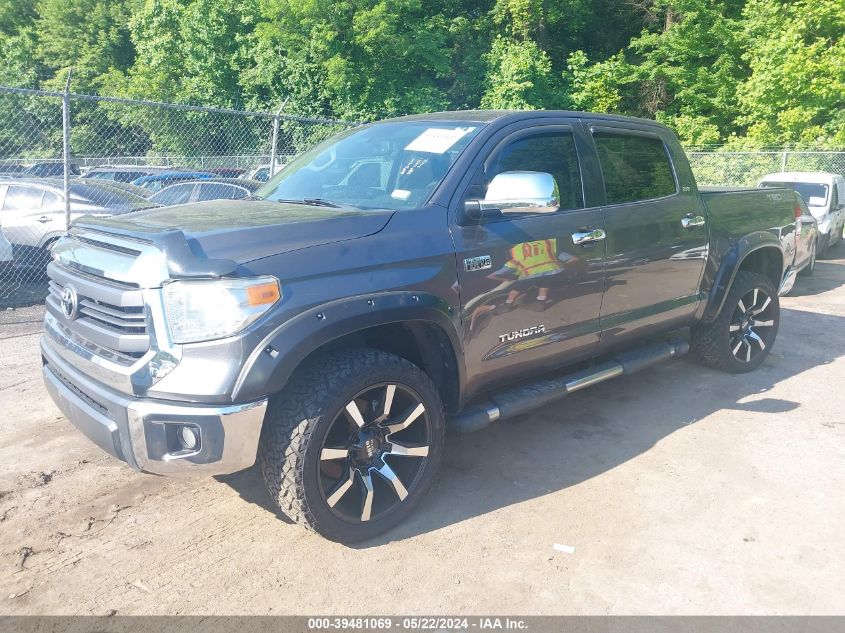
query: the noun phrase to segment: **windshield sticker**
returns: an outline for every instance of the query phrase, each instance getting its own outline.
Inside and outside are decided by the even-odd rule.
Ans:
[[[411,196],[411,191],[407,190],[399,189],[395,189],[391,194],[392,198],[400,200],[406,200]]]
[[[439,154],[443,154],[448,150],[459,140],[467,134],[475,130],[475,126],[466,128],[429,128],[408,144],[404,150]]]

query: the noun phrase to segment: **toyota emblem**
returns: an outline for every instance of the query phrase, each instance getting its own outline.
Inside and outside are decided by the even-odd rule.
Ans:
[[[62,311],[65,317],[69,320],[75,320],[78,314],[78,300],[76,291],[74,287],[68,284],[63,290],[60,297]]]

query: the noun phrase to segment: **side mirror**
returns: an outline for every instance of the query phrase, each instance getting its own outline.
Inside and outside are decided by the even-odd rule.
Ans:
[[[522,171],[511,171],[501,173],[495,176],[488,187],[484,200],[469,200],[465,202],[465,213],[468,219],[476,221],[480,220],[491,211],[497,214],[535,214],[556,212],[559,208],[559,197],[556,182],[551,174],[542,172]]]

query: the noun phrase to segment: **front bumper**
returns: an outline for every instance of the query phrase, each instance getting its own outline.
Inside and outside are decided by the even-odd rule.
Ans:
[[[197,405],[126,396],[89,379],[58,355],[42,340],[43,375],[48,392],[62,412],[83,434],[108,453],[141,471],[162,475],[201,474],[226,474],[250,467],[255,461],[260,433],[267,405],[266,399],[243,404],[221,405]],[[178,443],[178,432],[181,426],[189,426],[199,437],[198,447],[187,451]]]

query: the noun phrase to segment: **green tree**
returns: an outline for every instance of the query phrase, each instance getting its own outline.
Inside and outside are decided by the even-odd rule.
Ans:
[[[478,0],[451,2],[444,0],[349,0],[338,2],[331,0],[267,0],[262,6],[262,19],[255,32],[256,67],[244,75],[253,92],[278,101],[289,98],[291,111],[333,114],[346,118],[367,119],[449,107],[454,101],[468,105],[479,84],[473,79],[481,68],[479,60],[484,33],[476,26],[486,18]]]
[[[107,79],[109,89],[124,95],[147,99],[230,107],[241,107],[244,101],[240,79],[243,69],[253,62],[247,44],[254,25],[255,3],[249,0],[146,0],[129,21],[132,41],[137,52],[137,62],[125,72],[112,73]]]
[[[640,35],[630,42],[627,51],[590,67],[581,56],[570,57],[574,102],[582,107],[619,112],[658,119],[676,128],[684,142],[695,145],[717,143],[736,130],[734,118],[738,109],[737,89],[746,72],[740,60],[743,41],[740,24],[740,3],[736,0],[655,0],[640,5],[646,26]]]
[[[102,85],[100,79],[114,69],[125,70],[134,62],[134,49],[131,42],[128,24],[132,9],[132,2],[125,0],[40,0],[37,6],[38,17],[34,24],[38,34],[37,56],[42,65],[50,69],[51,78],[46,78],[46,84],[52,87],[62,87],[68,68],[73,67],[74,71],[73,87],[78,91],[95,91]]]
[[[845,148],[845,7],[842,0],[800,0],[785,2],[778,0],[749,0],[744,9],[745,33],[748,38],[748,47],[743,57],[752,71],[739,90],[742,112],[739,121],[748,128],[748,143],[758,146],[795,146]]]

